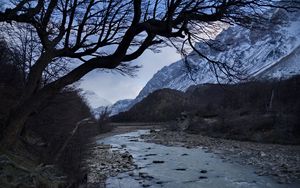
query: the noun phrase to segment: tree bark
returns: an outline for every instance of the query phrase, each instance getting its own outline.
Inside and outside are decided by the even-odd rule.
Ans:
[[[1,145],[0,147],[4,149],[11,149],[15,144],[21,132],[24,127],[25,123],[28,118],[47,98],[51,96],[55,93],[59,92],[60,88],[59,89],[54,87],[50,88],[45,88],[39,89],[40,85],[40,81],[42,78],[42,74],[45,67],[52,61],[53,55],[50,53],[43,53],[32,68],[29,73],[27,82],[22,92],[21,98],[19,100],[17,104],[9,109],[9,114],[5,121],[4,126],[0,140]]]
[[[49,93],[42,91],[44,92],[38,92],[37,94],[33,95],[22,103],[17,105],[11,109],[9,114],[6,120],[5,125],[0,143],[1,143],[1,148],[5,150],[9,150],[13,149],[16,143],[20,136],[20,134],[24,127],[26,122],[30,115],[38,109],[48,98],[52,96],[54,92],[49,92]]]
[[[42,77],[43,72],[49,63],[50,64],[54,56],[54,55],[48,52],[43,52],[39,58],[31,68],[29,73],[28,78],[26,81],[25,88],[23,93],[21,97],[21,101],[20,102],[22,103],[32,96],[36,90],[40,87],[40,84]]]
[[[17,114],[16,112],[11,112],[5,124],[6,127],[4,129],[1,141],[1,148],[5,150],[12,149],[16,143],[16,141],[17,141],[21,131],[23,128],[25,124],[26,119],[29,117],[26,115]]]
[[[66,75],[53,82],[48,84],[34,93],[32,91],[32,87],[28,87],[24,90],[26,97],[21,98],[20,103],[11,109],[4,128],[3,133],[4,133],[0,141],[1,145],[0,147],[5,150],[9,150],[13,148],[17,141],[28,117],[42,105],[47,100],[59,92],[66,86],[73,83],[77,81],[97,66],[98,62],[96,62],[89,64],[84,64],[76,68]],[[117,66],[120,60],[114,62],[111,58],[107,60],[102,62],[102,66],[104,67],[111,64]]]

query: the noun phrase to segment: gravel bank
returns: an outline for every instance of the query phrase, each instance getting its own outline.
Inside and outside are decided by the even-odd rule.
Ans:
[[[87,169],[87,187],[91,188],[96,187],[98,188],[105,187],[105,182],[108,177],[112,177],[116,176],[120,173],[130,171],[136,168],[136,166],[133,161],[133,157],[127,152],[121,152],[116,148],[114,148],[110,145],[101,144],[97,144],[96,141],[115,135],[122,134],[133,131],[141,129],[150,129],[155,127],[153,126],[127,126],[125,123],[121,126],[117,126],[110,132],[96,136],[94,139],[94,142],[90,148],[86,159],[83,166]]]
[[[105,187],[105,182],[107,177],[113,177],[119,174],[120,173],[128,171],[135,169],[135,166],[133,162],[133,157],[127,152],[121,153],[121,152],[117,150],[113,150],[113,148],[109,145],[100,144],[93,147],[89,158],[87,158],[85,162],[86,164],[87,170],[88,168],[87,179],[88,187]]]

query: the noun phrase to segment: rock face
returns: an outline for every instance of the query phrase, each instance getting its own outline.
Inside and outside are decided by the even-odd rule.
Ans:
[[[270,23],[276,22],[276,24],[270,24],[263,29],[251,28],[244,28],[240,26],[232,26],[223,31],[213,40],[208,41],[214,48],[209,47],[206,43],[197,43],[195,46],[199,51],[214,60],[231,64],[235,64],[237,69],[253,78],[283,78],[292,76],[300,73],[299,53],[300,51],[300,12],[288,13],[282,10],[277,10],[270,16]],[[181,60],[163,68],[157,72],[141,91],[137,97],[133,100],[119,101],[112,108],[115,115],[119,112],[125,111],[157,89],[167,88],[174,89],[183,91],[187,90],[190,86],[205,83],[217,83],[215,75],[211,70],[211,65],[204,59],[198,56],[195,52],[191,52],[187,58],[190,65],[194,67],[196,71],[191,75],[187,74],[185,63]],[[226,82],[229,80],[221,79],[220,82]],[[192,80],[190,76],[194,78]]]
[[[295,75],[300,73],[300,50],[300,46],[299,46],[288,55],[280,60],[280,61],[269,68],[263,71],[258,77],[263,78],[281,78],[286,76],[287,75]]]

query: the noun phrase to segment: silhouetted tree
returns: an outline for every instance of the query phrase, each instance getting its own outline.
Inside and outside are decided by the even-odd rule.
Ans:
[[[207,33],[218,30],[218,25],[235,23],[245,25],[254,25],[258,22],[268,21],[266,12],[269,8],[276,7],[291,10],[299,5],[299,1],[289,1],[295,4],[287,4],[275,3],[270,0],[155,0],[67,0],[63,1],[53,0],[18,0],[5,3],[5,9],[0,12],[0,21],[12,24],[26,24],[33,28],[38,41],[41,45],[41,50],[31,67],[26,78],[25,88],[19,102],[11,111],[6,121],[5,136],[2,140],[1,147],[8,147],[13,146],[29,115],[42,104],[48,98],[59,92],[64,87],[77,81],[89,72],[95,69],[103,69],[116,70],[131,75],[138,66],[132,66],[129,62],[140,56],[147,49],[157,50],[164,45],[171,45],[178,46],[182,42],[182,50],[186,44],[192,45],[197,40],[204,40]],[[49,67],[60,67],[60,63],[65,60],[71,60],[66,61],[71,70],[58,73],[50,82],[43,84],[43,76],[47,71]],[[223,63],[219,63],[208,59],[212,64],[221,70],[230,73],[230,67]],[[202,57],[207,57],[199,52]]]
[[[99,119],[97,121],[98,127],[98,131],[101,133],[108,132],[112,130],[113,128],[113,127],[110,123],[110,119],[109,114],[111,113],[108,109],[108,107],[105,107],[103,111],[101,111],[99,115]]]

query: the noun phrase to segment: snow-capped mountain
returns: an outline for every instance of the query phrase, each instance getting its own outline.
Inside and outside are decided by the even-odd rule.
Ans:
[[[270,23],[281,21],[280,24],[269,24],[265,29],[251,28],[246,28],[239,26],[232,26],[223,31],[213,40],[208,41],[211,45],[220,44],[217,48],[211,48],[205,43],[197,43],[195,46],[199,51],[210,58],[219,62],[225,62],[236,66],[240,71],[245,73],[252,78],[277,78],[288,77],[296,74],[300,74],[300,60],[299,56],[300,48],[300,13],[288,13],[283,10],[276,10],[270,19]],[[114,115],[119,112],[128,110],[132,106],[157,89],[168,88],[184,91],[192,85],[207,83],[217,83],[216,77],[211,69],[211,65],[205,59],[200,57],[197,53],[191,52],[187,58],[190,65],[196,67],[196,72],[192,73],[193,80],[187,72],[183,59],[163,68],[157,72],[141,91],[137,97],[133,100],[124,102],[122,101],[117,102],[123,109],[114,109]],[[225,82],[229,80],[221,78],[220,82]],[[219,72],[221,77],[223,74]]]
[[[107,100],[103,98],[102,98],[95,93],[95,92],[88,90],[81,93],[81,94],[85,99],[90,107],[92,108],[96,108],[100,106],[110,106],[112,103]]]
[[[110,115],[114,115],[127,110],[133,105],[132,101],[134,100],[132,99],[123,99],[125,100],[120,100],[113,104],[114,105],[101,106],[97,108],[94,108],[93,113],[96,116],[94,117],[98,117],[101,112],[102,112],[106,109],[110,114]]]
[[[280,61],[262,72],[259,76],[260,77],[264,79],[265,78],[280,78],[288,76],[298,75],[300,72],[300,46],[297,47],[297,48],[288,55],[280,60]]]
[[[212,44],[216,41],[222,44],[222,48],[213,49],[203,43],[196,44],[197,49],[212,59],[222,62],[236,63],[236,64],[241,66],[239,70],[246,72],[246,74],[252,77],[263,76],[263,74],[273,76],[289,76],[292,72],[299,73],[300,65],[299,53],[300,41],[300,23],[299,14],[293,14],[293,16],[287,16],[287,13],[283,11],[278,11],[273,15],[274,19],[278,17],[278,16],[288,18],[288,20],[283,20],[283,23],[279,25],[272,25],[264,30],[252,29],[247,29],[240,26],[236,26],[230,27],[222,32],[216,37],[215,41],[211,41]],[[154,91],[161,88],[170,88],[184,91],[192,85],[204,83],[216,83],[217,81],[215,76],[206,60],[198,56],[196,53],[192,52],[188,58],[189,63],[197,67],[197,72],[192,74],[193,79],[192,80],[186,70],[185,65],[182,60],[165,67],[156,73],[150,81],[146,85],[139,94],[137,98],[142,98]],[[274,74],[273,71],[277,72],[281,70],[281,74]],[[289,62],[285,61],[289,58]],[[294,69],[292,71],[287,69]]]
[[[300,45],[300,19],[298,18],[299,14],[293,14],[293,16],[287,16],[285,11],[277,11],[273,17],[275,20],[278,16],[287,18],[290,20],[285,20],[281,25],[272,25],[264,30],[252,29],[248,29],[238,26],[230,27],[219,34],[215,40],[222,44],[222,48],[218,48],[218,50],[212,49],[203,43],[199,43],[195,46],[204,54],[205,54],[212,59],[222,62],[231,62],[242,65],[240,69],[253,77],[263,74],[270,74],[275,67],[289,67],[288,62],[284,60],[293,54],[293,58],[289,58],[294,67],[300,68],[299,58],[296,62],[298,56],[299,50],[297,51]],[[208,63],[193,52],[189,55],[188,62],[197,66],[197,72],[192,74],[193,78],[192,80],[186,70],[185,65],[181,60],[165,67],[156,73],[150,81],[146,85],[139,94],[137,98],[143,98],[155,90],[162,88],[170,88],[184,91],[192,85],[204,83],[214,83],[217,81],[215,76],[211,70]],[[282,71],[281,74],[273,74],[273,76],[289,76],[291,71]]]

